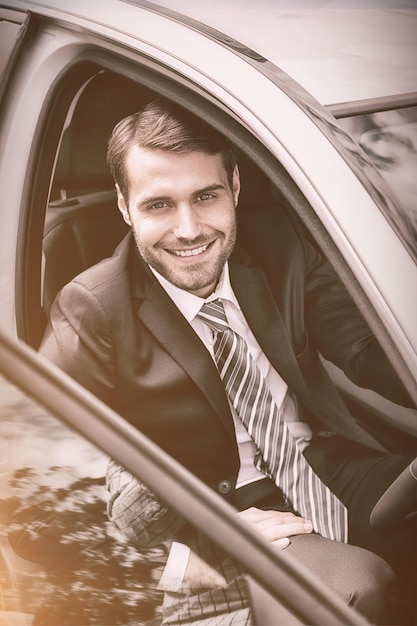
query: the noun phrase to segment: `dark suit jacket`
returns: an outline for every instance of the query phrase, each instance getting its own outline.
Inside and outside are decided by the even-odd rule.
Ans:
[[[134,424],[214,489],[233,502],[239,463],[234,427],[227,399],[215,365],[205,347],[139,256],[133,237],[129,234],[118,247],[113,256],[81,274],[60,292],[51,311],[51,321],[41,349],[44,354]],[[250,326],[265,354],[303,406],[304,416],[315,430],[332,431],[371,446],[378,446],[349,413],[321,365],[318,352],[341,367],[354,382],[374,389],[401,403],[407,403],[408,398],[366,325],[329,266],[306,238],[299,225],[276,209],[257,213],[240,220],[238,234],[247,252],[237,249],[230,261],[231,283]],[[218,589],[190,590],[184,583],[178,593],[167,595],[164,614],[169,623],[179,623],[181,615],[188,619],[247,610],[249,603],[238,566],[202,534],[189,527],[176,512],[168,509],[141,483],[123,474],[123,470],[111,463],[107,475],[110,497],[108,506],[109,516],[125,535],[143,547],[157,545],[175,539],[186,543],[227,580],[227,585]]]
[[[129,233],[112,256],[80,275],[61,291],[51,311],[51,321],[41,349],[45,355],[102,399],[227,499],[232,499],[239,466],[238,454],[233,423],[224,389],[212,359],[193,330],[156,280],[137,252],[133,237]],[[249,324],[266,355],[304,407],[306,418],[315,430],[333,431],[352,439],[378,448],[378,443],[369,436],[348,412],[320,362],[318,352],[341,367],[356,383],[375,389],[401,403],[406,397],[375,340],[328,264],[306,238],[299,226],[282,213],[265,211],[239,223],[239,236],[251,254],[237,249],[230,261],[231,282]]]

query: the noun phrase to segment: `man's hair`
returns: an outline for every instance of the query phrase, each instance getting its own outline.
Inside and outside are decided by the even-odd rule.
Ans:
[[[127,154],[131,147],[136,146],[141,148],[159,150],[184,154],[190,152],[197,151],[210,155],[220,154],[226,171],[229,184],[231,189],[233,184],[233,174],[236,163],[234,152],[231,143],[219,133],[197,117],[167,99],[159,98],[147,104],[141,111],[127,117],[119,122],[114,129],[109,140],[107,154],[107,161],[112,175],[126,201],[128,201],[128,179],[126,171],[126,160]]]

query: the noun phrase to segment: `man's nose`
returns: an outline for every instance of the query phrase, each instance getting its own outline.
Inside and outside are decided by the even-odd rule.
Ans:
[[[191,205],[188,204],[177,207],[175,219],[175,223],[173,231],[176,237],[180,239],[184,239],[193,240],[201,234],[202,230],[201,224],[197,213]]]

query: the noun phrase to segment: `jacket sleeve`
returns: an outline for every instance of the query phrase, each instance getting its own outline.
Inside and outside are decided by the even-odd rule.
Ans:
[[[112,332],[110,323],[98,298],[81,283],[74,281],[63,288],[57,297],[51,309],[50,323],[47,328],[39,351],[51,361],[107,404],[114,407],[115,360],[113,350]]]
[[[108,318],[99,298],[81,283],[73,281],[62,290],[54,303],[51,313],[51,320],[40,349],[41,353],[111,407],[117,409],[117,390],[115,390],[116,370],[111,322]],[[179,528],[184,527],[184,520],[174,512],[161,505],[154,494],[127,472],[114,464],[110,464],[107,474],[107,485],[110,496],[108,507],[109,517],[124,535],[143,547],[152,547],[162,544],[168,539],[173,537]]]
[[[317,350],[327,359],[342,369],[348,378],[361,387],[375,391],[390,400],[406,407],[414,407],[413,403],[384,352],[354,302],[329,263],[306,241],[305,313],[305,318],[309,339]]]
[[[106,476],[106,484],[109,497],[107,505],[107,511],[109,518],[124,536],[141,547],[152,547],[167,544],[174,538],[185,525],[184,519],[174,511],[166,507],[159,502],[155,494],[128,472],[111,460],[108,465]]]
[[[408,407],[414,406],[411,400],[386,356],[354,302],[329,262],[323,256],[304,229],[301,223],[291,211],[286,211],[285,205],[266,206],[260,211],[243,215],[240,224],[240,231],[248,250],[263,267],[293,342],[296,355],[308,347],[318,350],[325,358],[336,365],[357,385],[377,392],[398,404]]]

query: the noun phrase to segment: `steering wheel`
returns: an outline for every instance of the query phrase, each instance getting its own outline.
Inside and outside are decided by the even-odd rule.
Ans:
[[[381,497],[371,513],[370,520],[371,525],[374,530],[379,533],[385,535],[393,534],[405,524],[413,519],[417,519],[417,457],[398,477],[390,486]]]

